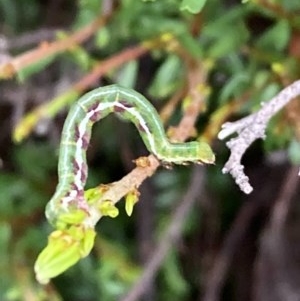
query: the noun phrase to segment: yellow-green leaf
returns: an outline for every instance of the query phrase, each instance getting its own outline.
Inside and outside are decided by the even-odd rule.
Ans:
[[[181,3],[180,9],[183,10],[185,10],[193,14],[196,14],[200,12],[204,6],[206,2],[206,0],[183,0]]]

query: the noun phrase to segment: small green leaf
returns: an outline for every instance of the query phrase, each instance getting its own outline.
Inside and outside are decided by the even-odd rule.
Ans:
[[[184,0],[181,2],[180,9],[181,10],[185,10],[191,13],[196,14],[200,12],[204,6],[206,2],[206,0]]]
[[[82,258],[87,256],[90,252],[94,245],[96,233],[94,229],[90,228],[89,228],[85,230],[85,235],[81,243],[80,250],[80,254]]]
[[[183,67],[181,61],[178,56],[174,55],[169,55],[166,59],[162,64],[156,73],[153,81],[149,89],[149,94],[154,97],[163,98],[168,96],[173,93],[174,89],[177,87],[181,80],[180,74]]]
[[[80,223],[85,219],[83,218],[87,217],[87,213],[84,211],[80,209],[76,209],[78,210],[73,210],[73,211],[62,214],[58,217],[59,221],[64,222],[62,223],[72,224],[76,224]]]
[[[117,207],[116,208],[113,202],[109,200],[105,200],[104,202],[103,200],[99,206],[99,210],[103,216],[108,216],[114,218],[119,215],[119,211]]]
[[[256,46],[265,51],[267,50],[272,51],[280,51],[284,50],[287,46],[290,40],[291,30],[289,23],[289,21],[285,19],[283,19],[277,23],[263,34],[256,42]]]
[[[84,193],[84,197],[90,205],[91,204],[92,204],[98,200],[99,200],[103,193],[103,191],[98,187],[94,187],[96,188],[91,188],[85,191]]]
[[[96,34],[95,35],[95,43],[97,47],[101,49],[106,47],[109,43],[111,38],[110,35],[110,33],[107,27],[103,27],[102,29],[98,30]]]
[[[125,64],[118,70],[116,74],[116,78],[115,82],[122,86],[130,88],[133,88],[137,80],[138,64],[136,60],[134,60]]]
[[[189,53],[191,55],[195,58],[198,59],[202,57],[203,57],[203,48],[201,44],[198,40],[193,37],[189,32],[185,32],[182,34],[178,35],[178,39],[180,43]]]
[[[134,190],[126,195],[125,202],[125,209],[128,216],[131,216],[133,211],[134,206],[138,201],[139,196],[139,192],[136,190]]]
[[[56,56],[57,55],[51,55],[49,56],[44,58],[18,71],[17,76],[18,81],[22,83],[23,82],[32,75],[38,73],[43,70],[48,66],[55,60]]]
[[[225,86],[222,89],[220,95],[220,101],[223,105],[230,97],[233,97],[241,94],[241,92],[245,90],[245,89],[249,83],[250,82],[249,73],[245,72],[240,72],[242,73],[237,73],[233,75],[231,79],[229,79]]]

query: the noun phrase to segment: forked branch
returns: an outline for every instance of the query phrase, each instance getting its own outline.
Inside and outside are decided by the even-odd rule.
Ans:
[[[248,194],[252,192],[253,188],[249,183],[249,179],[244,172],[244,167],[241,163],[242,156],[250,145],[257,139],[261,138],[265,139],[265,131],[269,120],[289,102],[296,97],[300,95],[300,79],[285,88],[268,102],[262,104],[262,108],[258,111],[246,117],[234,122],[228,122],[224,123],[221,130],[218,135],[218,138],[222,140],[234,133],[237,133],[237,136],[229,140],[226,144],[231,152],[230,156],[222,171],[224,173],[230,173],[235,180],[236,183],[244,193]]]

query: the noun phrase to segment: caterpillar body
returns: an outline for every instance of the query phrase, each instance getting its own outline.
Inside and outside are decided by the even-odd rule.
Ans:
[[[133,90],[116,85],[104,86],[91,91],[82,96],[71,108],[64,125],[61,138],[58,168],[58,184],[55,193],[49,202],[46,209],[46,215],[49,221],[54,225],[61,214],[66,213],[73,208],[81,209],[89,213],[89,208],[87,202],[84,197],[84,188],[88,174],[88,168],[86,160],[86,152],[90,141],[92,128],[93,124],[111,113],[114,113],[123,119],[129,120],[136,126],[142,139],[150,153],[151,153],[163,162],[178,164],[183,164],[187,162],[204,163],[214,163],[214,155],[207,143],[195,141],[182,143],[170,143],[167,138],[159,116],[155,109],[144,96]]]

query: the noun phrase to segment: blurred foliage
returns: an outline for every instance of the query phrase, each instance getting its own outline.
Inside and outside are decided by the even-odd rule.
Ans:
[[[103,79],[103,83],[117,82],[133,88],[138,87],[146,95],[150,96],[157,107],[162,107],[171,96],[187,85],[187,61],[201,62],[209,66],[208,80],[205,84],[211,88],[211,92],[204,117],[199,120],[198,127],[206,132],[215,124],[207,122],[219,113],[219,120],[244,116],[258,109],[263,101],[267,101],[285,85],[299,78],[300,62],[300,1],[266,0],[241,1],[159,0],[153,1],[125,0],[119,2],[111,18],[87,43],[39,61],[18,73],[17,81],[1,81],[0,90],[18,91],[23,86],[29,91],[35,87],[42,87],[46,95],[53,95],[54,91],[60,91],[59,85],[66,77],[73,81],[87,74],[96,63],[132,45],[142,44],[161,36],[170,40],[164,47],[154,48],[146,58],[125,63],[122,67],[108,73]],[[51,230],[44,217],[44,209],[54,190],[57,182],[56,173],[58,138],[61,127],[61,116],[56,116],[42,135],[36,132],[25,142],[17,146],[11,144],[11,125],[23,99],[9,100],[1,92],[0,107],[1,144],[0,197],[0,300],[10,301],[37,300],[98,300],[105,301],[116,300],[126,293],[141,274],[142,269],[137,259],[139,255],[136,229],[139,223],[135,209],[131,218],[127,217],[121,204],[120,214],[117,219],[104,218],[99,224],[95,250],[90,256],[53,281],[47,289],[39,285],[34,278],[33,265],[37,255],[45,245],[47,236]],[[0,33],[10,41],[27,32],[33,33],[43,28],[69,28],[77,30],[103,14],[105,5],[113,5],[112,1],[98,0],[57,1],[19,0],[0,0]],[[201,209],[197,208],[190,214],[179,249],[174,247],[164,262],[157,279],[157,300],[193,300],[203,286],[207,266],[188,247],[196,246],[203,251],[201,238],[205,236],[205,218]],[[95,127],[93,141],[88,153],[90,170],[88,186],[115,181],[128,172],[128,162],[145,152],[135,130],[109,117]],[[171,212],[185,189],[190,177],[190,168],[176,167],[172,171],[160,170],[153,178],[151,184],[154,193],[147,197],[154,205],[151,214],[157,226],[152,234],[157,238],[167,222]],[[216,201],[218,220],[214,233],[218,239],[228,228],[240,205],[240,196],[231,180],[220,172],[228,154],[222,145],[216,144],[217,162],[207,173],[208,190],[212,193]],[[289,117],[296,109],[288,106],[285,111],[272,120],[262,147],[266,154],[275,150],[288,149],[288,156],[293,164],[300,164],[299,128],[295,120]],[[26,50],[18,47],[7,50],[9,54],[17,56]],[[28,108],[47,99],[40,100],[28,104]],[[59,33],[56,38],[63,39],[66,33]],[[40,126],[48,122],[41,119]],[[39,94],[31,93],[29,98]]]

